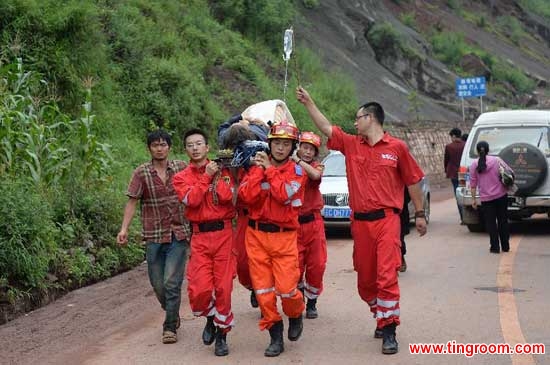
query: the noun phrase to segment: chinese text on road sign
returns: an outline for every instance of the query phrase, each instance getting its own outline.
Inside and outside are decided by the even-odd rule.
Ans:
[[[477,77],[461,78],[456,79],[456,96],[462,98],[486,96],[486,81],[484,76]]]

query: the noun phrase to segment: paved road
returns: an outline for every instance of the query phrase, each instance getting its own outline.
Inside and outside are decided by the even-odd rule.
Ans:
[[[13,364],[78,364],[333,364],[338,362],[348,364],[550,364],[550,355],[523,356],[497,355],[478,355],[471,359],[458,355],[411,355],[408,350],[408,343],[443,343],[454,340],[458,343],[545,342],[549,346],[550,291],[549,278],[550,266],[550,226],[547,219],[513,226],[512,252],[495,256],[488,252],[488,238],[483,234],[473,234],[457,224],[456,207],[451,199],[432,204],[432,216],[428,235],[422,238],[415,233],[407,236],[409,270],[400,276],[402,292],[402,326],[398,327],[399,355],[385,356],[380,353],[380,341],[371,337],[375,324],[366,307],[356,293],[356,282],[351,262],[352,242],[347,234],[332,235],[329,240],[329,261],[326,276],[326,289],[318,304],[320,318],[306,321],[303,337],[297,342],[286,341],[285,351],[279,358],[263,358],[263,352],[268,342],[268,334],[257,330],[258,311],[249,307],[247,291],[236,285],[233,300],[237,325],[228,337],[230,356],[217,359],[213,354],[213,347],[203,346],[199,337],[205,320],[193,318],[186,303],[182,305],[183,322],[178,344],[163,346],[160,342],[161,313],[147,281],[145,265],[101,283],[72,292],[54,303],[0,327],[0,363]]]

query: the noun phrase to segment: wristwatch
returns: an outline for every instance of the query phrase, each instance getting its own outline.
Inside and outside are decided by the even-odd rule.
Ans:
[[[419,210],[421,211],[416,211],[415,214],[415,218],[426,218],[425,211],[423,210]]]

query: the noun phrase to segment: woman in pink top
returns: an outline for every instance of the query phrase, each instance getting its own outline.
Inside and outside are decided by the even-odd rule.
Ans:
[[[501,164],[506,168],[511,170],[507,164],[498,157],[488,155],[489,149],[489,144],[485,141],[479,141],[476,146],[479,157],[478,161],[474,161],[470,167],[470,184],[472,196],[476,196],[476,189],[479,191],[481,206],[487,230],[490,236],[490,252],[495,253],[500,253],[500,248],[504,252],[509,252],[509,229],[507,213],[507,189],[501,182],[499,168]],[[472,207],[477,210],[475,198]]]

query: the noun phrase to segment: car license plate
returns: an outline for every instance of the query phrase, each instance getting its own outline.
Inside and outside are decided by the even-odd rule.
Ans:
[[[323,216],[327,218],[349,218],[350,216],[351,210],[348,208],[324,208]]]

